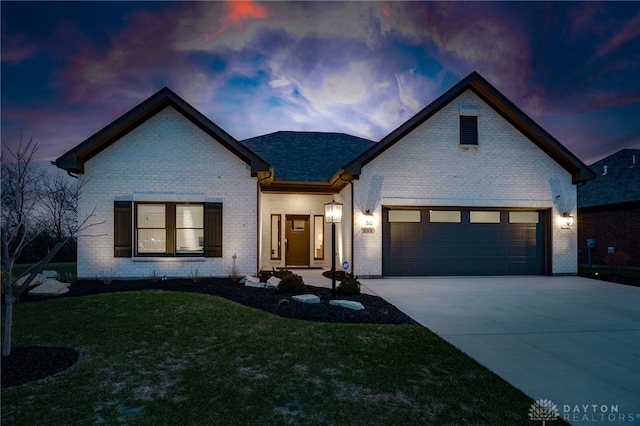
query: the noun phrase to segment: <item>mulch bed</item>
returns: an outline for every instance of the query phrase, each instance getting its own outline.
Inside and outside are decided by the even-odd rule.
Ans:
[[[70,348],[29,346],[27,347],[18,347],[12,348],[10,355],[2,358],[2,387],[11,387],[42,379],[66,370],[72,366],[78,359],[78,353]]]
[[[107,284],[97,280],[81,281],[69,287],[69,292],[58,296],[36,296],[25,294],[21,296],[20,303],[70,297],[119,292],[147,290],[158,290],[188,292],[219,296],[249,307],[260,309],[282,317],[321,322],[347,323],[390,324],[417,324],[414,320],[380,297],[364,294],[351,295],[337,294],[338,299],[357,301],[365,305],[365,310],[359,311],[328,305],[331,298],[331,289],[322,287],[306,286],[304,293],[317,295],[322,301],[317,304],[305,304],[290,300],[293,294],[281,293],[274,289],[262,289],[249,287],[232,280],[221,278],[206,278],[197,283],[187,279],[172,279],[164,281],[138,280],[115,280]]]
[[[260,309],[282,317],[321,322],[344,323],[393,324],[417,324],[414,320],[383,299],[376,296],[363,294],[355,295],[336,295],[340,299],[357,301],[365,305],[365,310],[359,311],[328,305],[331,298],[331,289],[309,286],[305,286],[305,294],[315,294],[322,300],[318,304],[305,304],[291,300],[292,294],[279,293],[274,289],[259,289],[245,286],[235,281],[219,278],[209,278],[197,283],[187,279],[179,279],[162,281],[140,280],[125,281],[119,280],[106,284],[100,281],[81,281],[70,286],[69,292],[58,296],[36,296],[25,294],[21,296],[19,303],[31,302],[108,293],[147,290],[160,290],[198,293],[219,296],[253,308]],[[1,367],[2,387],[11,387],[48,377],[68,369],[77,361],[78,355],[73,349],[66,348],[29,346],[13,348],[9,357],[3,357]]]

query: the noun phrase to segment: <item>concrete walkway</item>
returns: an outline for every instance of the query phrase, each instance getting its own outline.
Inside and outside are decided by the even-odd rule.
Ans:
[[[454,345],[536,400],[549,398],[557,405],[560,416],[573,424],[640,424],[640,288],[601,282],[579,277],[439,277],[435,278],[360,280],[368,290],[382,297],[440,336]]]

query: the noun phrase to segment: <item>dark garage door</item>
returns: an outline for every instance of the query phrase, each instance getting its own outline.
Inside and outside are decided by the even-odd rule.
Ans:
[[[459,208],[441,209],[419,208],[400,208],[384,207],[383,212],[383,276],[478,275],[546,274],[546,233],[547,211],[500,210]]]

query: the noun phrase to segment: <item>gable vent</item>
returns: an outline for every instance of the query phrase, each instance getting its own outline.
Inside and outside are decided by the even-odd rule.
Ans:
[[[460,145],[478,145],[478,117],[474,116],[460,115]]]

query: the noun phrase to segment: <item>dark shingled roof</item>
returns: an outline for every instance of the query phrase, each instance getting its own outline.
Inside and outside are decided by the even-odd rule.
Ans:
[[[290,181],[319,182],[328,181],[344,166],[374,144],[374,141],[340,133],[279,131],[273,133],[244,140],[240,142],[272,165],[274,169],[275,179]]]
[[[591,170],[597,175],[597,178],[578,187],[578,208],[616,204],[640,201],[640,149],[623,149],[597,162],[590,166]],[[635,165],[633,160],[635,154]]]

